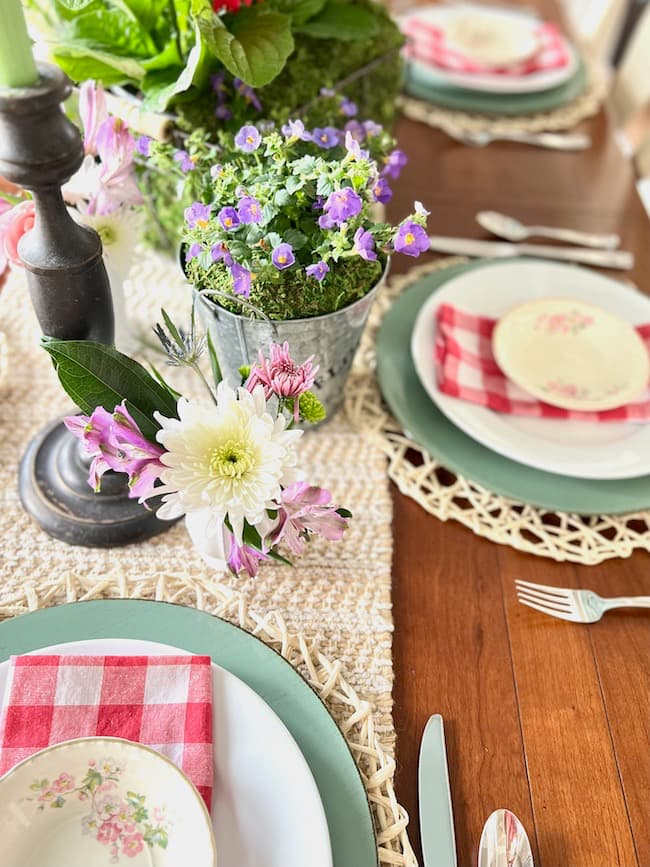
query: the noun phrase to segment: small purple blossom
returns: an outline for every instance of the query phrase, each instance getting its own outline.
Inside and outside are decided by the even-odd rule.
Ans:
[[[145,157],[149,157],[152,139],[150,136],[144,135],[140,135],[136,141],[136,151],[140,154]]]
[[[333,89],[328,87],[321,87],[320,91],[320,95],[330,98],[335,96],[337,92]]]
[[[361,142],[365,139],[365,132],[364,127],[358,120],[349,120],[344,127],[344,132],[350,134],[356,141]]]
[[[251,196],[244,196],[239,202],[237,211],[241,223],[246,224],[250,224],[259,223],[262,218],[262,211],[260,203],[257,199]]]
[[[230,267],[230,271],[233,279],[233,292],[244,297],[249,298],[252,275],[250,271],[239,264],[234,262]]]
[[[425,218],[429,216],[431,212],[425,208],[422,202],[416,200],[414,204],[415,212],[416,214]]]
[[[212,246],[210,252],[212,261],[215,262],[223,261],[226,266],[231,267],[233,264],[233,260],[231,255],[228,250],[227,246],[222,242],[218,242]]]
[[[221,209],[218,214],[218,218],[223,228],[227,231],[231,231],[237,228],[240,224],[240,218],[235,208],[227,206]]]
[[[407,163],[409,159],[401,149],[394,149],[385,159],[385,166],[382,172],[383,175],[388,176],[394,179],[398,179],[402,169]]]
[[[322,214],[318,219],[318,223],[319,227],[323,230],[328,230],[334,228],[336,224],[332,218],[327,214]]]
[[[285,138],[293,138],[304,141],[311,141],[311,136],[304,126],[304,123],[300,120],[290,120],[280,128]]]
[[[323,149],[328,149],[336,146],[339,142],[339,131],[333,127],[329,126],[324,128],[314,128],[312,131],[311,138],[313,142]]]
[[[348,130],[345,134],[345,146],[348,154],[351,154],[354,159],[361,160],[367,160],[369,156],[369,152],[361,148],[359,143]]]
[[[323,280],[330,269],[326,262],[322,261],[322,260],[314,264],[310,265],[306,268],[306,274],[320,282]]]
[[[222,70],[210,76],[211,86],[216,93],[219,93],[225,90],[225,81],[226,75],[224,70]]]
[[[377,260],[377,255],[374,248],[375,246],[374,239],[370,231],[365,230],[360,226],[355,233],[354,238],[353,252],[357,253],[359,256],[367,261],[373,261]]]
[[[193,242],[190,246],[187,251],[185,257],[185,261],[188,262],[200,255],[203,251],[203,248],[201,244],[197,242]]]
[[[374,182],[371,189],[372,195],[375,201],[385,204],[391,199],[393,194],[391,189],[384,177],[379,177]]]
[[[210,216],[211,206],[198,202],[194,202],[192,205],[185,209],[184,216],[189,228],[194,228],[198,226],[203,229],[207,225]]]
[[[259,146],[261,142],[261,136],[257,128],[251,125],[244,125],[235,136],[235,143],[239,149],[247,153],[255,151]]]
[[[223,174],[223,165],[220,164],[216,164],[210,167],[210,175],[213,180],[215,180]]]
[[[292,246],[287,243],[282,243],[273,249],[271,259],[274,266],[279,270],[283,270],[294,264],[295,258]]]
[[[393,244],[395,251],[416,257],[429,249],[429,240],[426,231],[419,225],[412,221],[408,220],[400,226],[396,234],[393,239]]]
[[[358,108],[356,104],[352,101],[344,97],[341,102],[340,109],[342,114],[348,117],[355,117],[358,112]]]
[[[362,201],[358,194],[350,187],[345,187],[331,193],[327,199],[324,206],[324,210],[331,220],[336,224],[340,224],[353,217],[359,214],[362,208]]]
[[[195,163],[186,150],[180,150],[175,152],[173,157],[174,161],[178,162],[181,170],[186,173],[194,169]]]
[[[235,77],[233,80],[233,85],[244,98],[247,103],[255,108],[258,112],[263,110],[262,104],[255,92],[253,88],[246,84],[242,79]]]
[[[336,506],[331,503],[331,495],[329,491],[300,481],[292,483],[282,491],[280,508],[278,514],[279,523],[269,536],[269,543],[276,546],[282,539],[293,554],[302,554],[306,538],[310,532],[322,536],[331,541],[337,541],[342,538],[347,526],[347,519],[338,514]]]
[[[378,135],[383,131],[383,127],[375,122],[371,120],[363,121],[363,128],[364,132],[367,137],[372,137]]]
[[[215,111],[215,116],[219,119],[224,121],[229,120],[233,117],[233,113],[228,107],[228,106],[222,103],[217,105]]]

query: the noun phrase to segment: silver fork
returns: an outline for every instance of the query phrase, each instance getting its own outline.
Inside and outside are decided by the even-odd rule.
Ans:
[[[518,599],[523,604],[549,615],[572,622],[589,623],[599,621],[606,611],[616,608],[627,607],[650,608],[650,596],[616,597],[603,598],[591,590],[576,590],[532,583],[517,579],[516,582]]]

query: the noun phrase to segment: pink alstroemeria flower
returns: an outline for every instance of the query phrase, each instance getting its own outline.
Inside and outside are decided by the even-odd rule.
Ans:
[[[90,80],[82,83],[79,92],[79,113],[84,132],[84,149],[86,154],[97,155],[97,145],[96,140],[98,131],[100,127],[108,117],[108,112],[105,93],[101,85],[97,85],[95,81]]]
[[[126,125],[120,118],[110,116],[100,124],[95,137],[96,149],[101,162],[97,180],[97,185],[88,204],[88,214],[107,215],[124,205],[142,204],[143,198],[137,186],[134,170],[134,160],[135,142]]]
[[[247,572],[250,577],[255,577],[258,571],[260,562],[270,559],[268,555],[245,544],[239,545],[231,533],[229,542],[230,548],[227,560],[228,566],[232,573],[236,575],[243,570]]]
[[[65,426],[81,441],[85,453],[92,458],[88,480],[89,485],[96,491],[100,490],[102,476],[108,469],[129,475],[129,496],[143,502],[154,493],[155,484],[164,468],[160,460],[165,450],[148,441],[143,435],[139,427],[122,402],[110,413],[100,406],[95,409],[91,416],[80,415],[70,416],[64,419]]]
[[[341,539],[347,526],[347,519],[337,513],[336,506],[331,503],[331,493],[325,489],[302,482],[294,482],[282,491],[280,508],[278,512],[279,523],[269,536],[268,543],[273,546],[284,540],[291,552],[297,555],[302,554],[306,538],[310,531],[331,541],[337,541]]]
[[[282,345],[270,343],[270,358],[266,360],[261,349],[259,353],[259,361],[252,368],[245,386],[248,391],[252,392],[257,385],[262,385],[267,400],[274,395],[281,398],[294,398],[294,418],[297,422],[299,415],[299,397],[313,386],[319,367],[312,365],[313,355],[299,366],[294,362],[289,353],[289,346],[287,342]]]

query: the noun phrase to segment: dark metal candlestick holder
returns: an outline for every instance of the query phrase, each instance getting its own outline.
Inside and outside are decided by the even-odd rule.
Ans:
[[[32,192],[36,215],[35,227],[21,239],[18,249],[26,270],[30,295],[43,334],[60,339],[86,339],[111,344],[114,336],[113,309],[109,281],[102,259],[101,241],[95,232],[76,223],[69,215],[61,194],[61,187],[80,167],[85,153],[79,132],[62,111],[61,104],[71,93],[71,83],[57,67],[39,63],[39,81],[31,87],[0,90],[0,175]],[[77,440],[58,421],[42,431],[29,445],[19,468],[19,490],[24,507],[48,534],[75,545],[106,547],[124,544],[154,535],[171,525],[159,520],[135,501],[129,500],[126,475],[106,473],[101,494],[94,494],[87,485],[88,463],[81,455]]]

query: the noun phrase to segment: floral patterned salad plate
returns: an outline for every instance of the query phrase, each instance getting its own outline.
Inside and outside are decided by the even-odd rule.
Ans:
[[[518,305],[499,320],[492,336],[493,353],[499,366],[509,379],[535,397],[556,406],[572,410],[593,411],[613,409],[634,400],[646,389],[650,376],[650,358],[641,338],[631,325],[616,315],[596,306],[575,299],[545,298]]]
[[[435,316],[438,306],[445,303],[467,312],[499,320],[520,304],[566,298],[573,311],[584,310],[584,305],[594,305],[634,326],[650,322],[650,299],[628,285],[585,268],[530,259],[517,259],[503,262],[477,262],[450,277],[424,302],[416,318],[411,337],[411,355],[419,380],[435,405],[455,426],[479,443],[498,454],[533,468],[573,478],[607,480],[633,479],[650,474],[650,425],[623,421],[593,421],[528,417],[498,412],[442,393],[438,388],[433,353],[436,324]],[[640,372],[647,371],[647,359],[640,362]],[[565,379],[570,371],[565,364],[560,372]],[[632,328],[614,332],[629,334]],[[562,342],[571,339],[563,334]]]
[[[21,762],[0,779],[0,863],[5,867],[100,867],[123,864],[139,867],[176,867],[184,863],[196,867],[216,867],[217,859],[211,821],[202,797],[175,764],[151,748],[117,738],[96,737],[68,741],[46,748]]]

